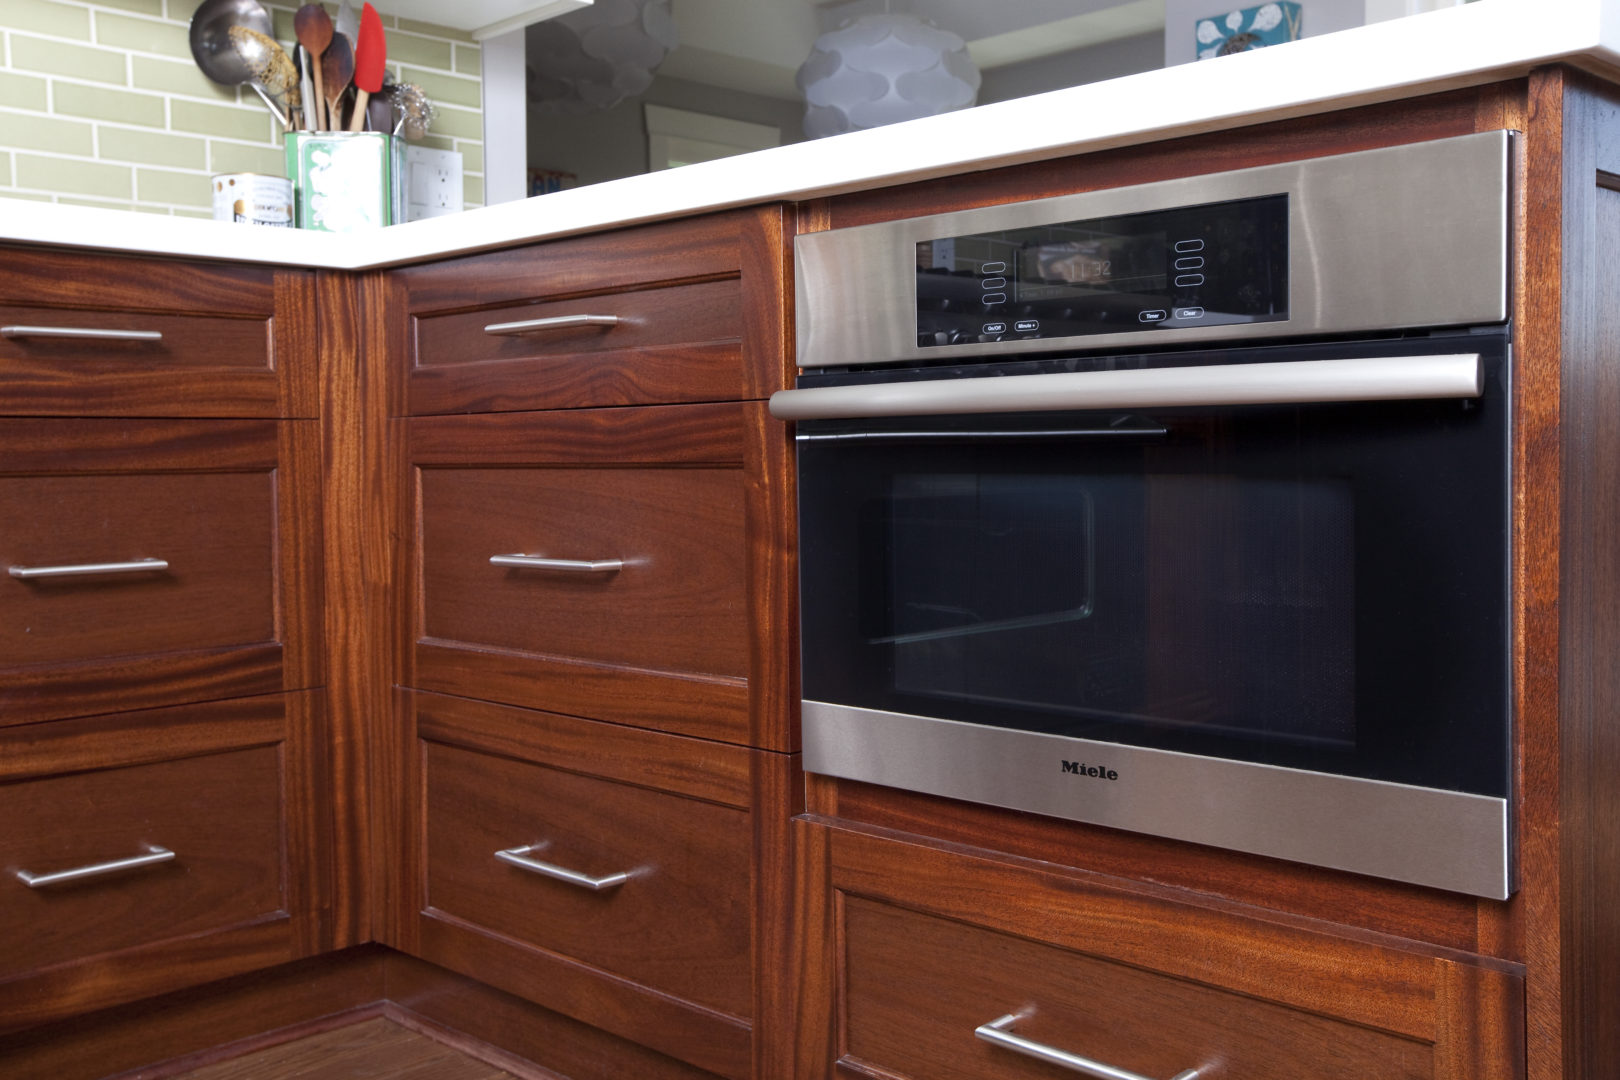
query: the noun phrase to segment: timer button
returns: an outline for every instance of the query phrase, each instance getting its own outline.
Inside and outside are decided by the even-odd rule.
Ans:
[[[1143,323],[1156,323],[1164,321],[1168,317],[1167,312],[1161,309],[1151,309],[1139,312],[1138,317],[1139,321]]]
[[[1173,249],[1178,253],[1190,253],[1203,251],[1206,243],[1201,239],[1190,239],[1176,242]]]

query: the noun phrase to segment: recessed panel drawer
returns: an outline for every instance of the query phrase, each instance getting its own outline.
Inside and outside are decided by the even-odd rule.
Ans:
[[[274,473],[173,473],[0,477],[0,588],[6,596],[0,615],[0,653],[8,666],[223,647],[272,641],[276,635],[274,595]]]
[[[12,928],[7,948],[0,952],[0,978],[90,955],[242,924],[284,910],[279,753],[268,746],[185,759],[0,784],[0,819],[7,823],[0,841],[0,924]]]
[[[1253,1080],[1359,1080],[1433,1077],[1432,1046],[1182,980],[851,896],[844,905],[847,1010],[845,1054],[853,1060],[920,1080],[1009,1080],[1060,1075],[1032,1054],[1040,1046],[1159,1080],[1169,1080],[1195,1068],[1200,1076],[1244,1077]],[[999,1022],[1000,1034],[1034,1043],[1019,1050],[975,1036],[976,1029]]]
[[[313,275],[304,272],[31,249],[0,252],[0,414],[35,416],[258,417],[313,415],[314,343],[307,324],[314,318]]]
[[[624,467],[602,468],[431,469],[421,472],[423,628],[427,638],[639,668],[737,676],[746,675],[743,488],[737,470]]]
[[[426,801],[426,913],[446,917],[735,1016],[751,1013],[749,888],[751,836],[747,812],[659,791],[436,743],[423,743]]]

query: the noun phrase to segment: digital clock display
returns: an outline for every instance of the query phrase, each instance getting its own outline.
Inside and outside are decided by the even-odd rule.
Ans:
[[[1057,338],[1287,319],[1288,197],[1272,196],[925,240],[916,245],[918,343],[923,347],[1014,339]]]

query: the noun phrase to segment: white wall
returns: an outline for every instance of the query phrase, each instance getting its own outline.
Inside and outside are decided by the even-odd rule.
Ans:
[[[1159,68],[1162,62],[1164,44],[1162,34],[1154,32],[1015,64],[998,67],[983,72],[978,104],[987,104],[1086,83],[1096,82]]]
[[[1195,26],[1198,20],[1240,9],[1257,6],[1264,0],[1165,0],[1166,21],[1164,39],[1164,65],[1169,66],[1192,62],[1196,59]],[[1311,37],[1364,25],[1365,0],[1300,0],[1301,4],[1301,37]],[[1369,58],[1369,63],[1375,63],[1377,58]]]

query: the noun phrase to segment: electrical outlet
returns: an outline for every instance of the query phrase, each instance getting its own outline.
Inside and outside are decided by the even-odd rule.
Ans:
[[[459,212],[463,209],[463,155],[459,152],[411,146],[405,150],[407,181],[407,222]]]

